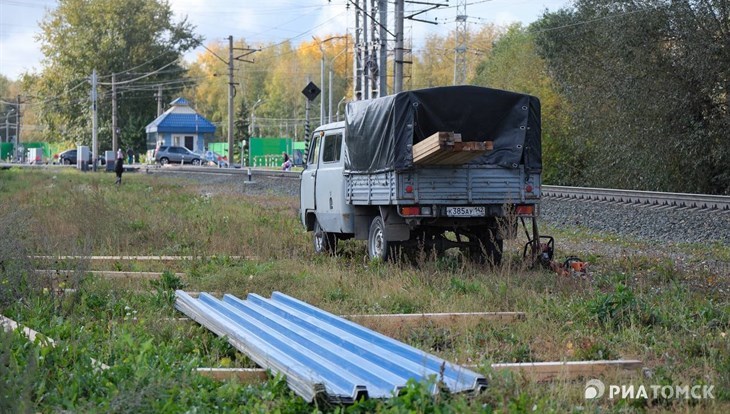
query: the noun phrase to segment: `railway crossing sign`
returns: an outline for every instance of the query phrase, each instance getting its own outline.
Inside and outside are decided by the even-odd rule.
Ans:
[[[308,100],[308,101],[312,101],[319,95],[321,91],[319,87],[317,85],[310,81],[307,85],[302,91],[302,92]]]

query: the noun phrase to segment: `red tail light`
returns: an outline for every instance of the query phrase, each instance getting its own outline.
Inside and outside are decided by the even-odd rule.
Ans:
[[[414,207],[401,207],[401,215],[406,216],[416,216],[421,214],[420,209],[421,208],[416,206]]]
[[[518,216],[533,216],[535,211],[534,205],[517,205],[515,211]]]

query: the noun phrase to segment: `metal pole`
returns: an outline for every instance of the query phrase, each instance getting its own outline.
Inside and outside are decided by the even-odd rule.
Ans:
[[[404,0],[395,0],[395,39],[394,62],[394,82],[393,93],[398,93],[402,91],[403,85],[403,59],[404,37]]]
[[[354,58],[353,71],[354,78],[353,85],[354,90],[353,97],[355,101],[361,99],[362,93],[362,73],[361,48],[362,47],[361,40],[361,33],[360,22],[362,14],[359,7],[359,0],[354,0],[356,5],[355,10],[355,20],[354,43],[353,60]]]
[[[158,85],[157,100],[157,114],[158,118],[161,114],[162,116],[162,85]]]
[[[388,4],[387,0],[379,0],[380,22],[380,29],[379,33],[380,39],[379,80],[379,96],[382,97],[388,95],[387,78],[387,33],[386,29],[387,25],[387,10]]]
[[[328,123],[331,123],[333,119],[332,118],[332,108],[333,100],[332,102],[333,96],[332,90],[333,88],[333,70],[332,66],[333,62],[330,62],[329,69],[329,74],[328,97]]]
[[[112,73],[111,83],[112,89],[112,150],[116,153],[118,148],[117,125],[117,99],[115,77],[115,73]]]
[[[362,43],[363,47],[361,49],[363,66],[362,69],[363,82],[362,95],[363,99],[371,99],[370,74],[370,59],[368,35],[370,21],[367,16],[368,4],[368,0],[363,0],[362,7],[364,12],[363,17]]]
[[[96,170],[96,162],[98,154],[98,150],[97,135],[98,134],[97,127],[98,120],[97,107],[97,73],[95,68],[92,73],[92,89],[91,93],[92,97],[92,157],[93,169]]]
[[[228,134],[227,136],[229,153],[228,156],[229,163],[228,164],[229,168],[232,168],[233,160],[233,152],[234,148],[233,143],[233,115],[234,107],[233,103],[234,95],[233,70],[234,70],[233,49],[233,37],[232,35],[228,37],[229,43],[229,59],[228,64],[229,68],[228,93]]]
[[[325,80],[324,69],[325,65],[324,54],[324,50],[320,43],[321,57],[321,81],[320,85],[323,90],[325,87]],[[320,96],[320,125],[324,124],[325,115],[324,102],[324,92]]]
[[[15,139],[15,143],[14,147],[16,155],[21,141],[21,125],[20,123],[21,119],[20,96],[21,95],[17,95],[16,114],[16,122],[15,126],[16,130]],[[24,154],[19,154],[21,159],[24,159]]]

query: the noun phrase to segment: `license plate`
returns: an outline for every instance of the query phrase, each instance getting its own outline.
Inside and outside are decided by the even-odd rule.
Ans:
[[[485,207],[447,207],[446,212],[447,216],[452,217],[481,217],[485,216]]]

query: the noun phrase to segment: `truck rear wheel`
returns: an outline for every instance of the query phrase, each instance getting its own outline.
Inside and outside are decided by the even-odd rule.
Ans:
[[[320,254],[328,253],[331,254],[336,251],[336,242],[337,240],[334,234],[324,231],[321,226],[317,219],[315,219],[313,235],[313,241],[314,249],[315,253]]]
[[[369,229],[368,242],[368,255],[371,260],[378,259],[384,261],[388,260],[389,242],[385,239],[384,232],[384,228],[385,228],[383,220],[380,216],[376,216],[372,221]]]

